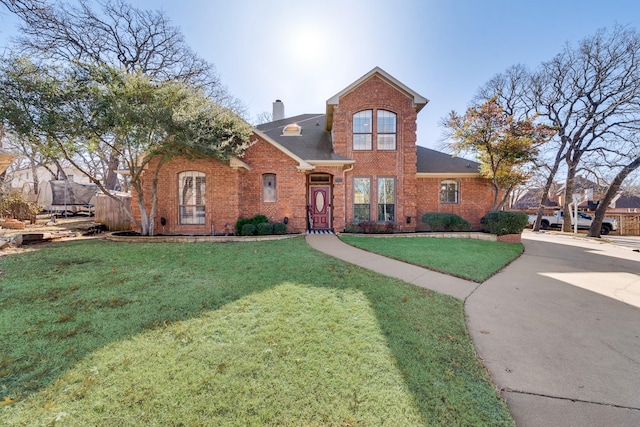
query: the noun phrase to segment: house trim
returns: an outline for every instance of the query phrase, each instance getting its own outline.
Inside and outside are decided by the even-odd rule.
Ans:
[[[230,167],[236,169],[243,168],[249,171],[251,170],[251,167],[247,164],[239,159],[235,157],[230,157],[229,162]]]
[[[340,166],[351,165],[355,164],[355,160],[308,160],[307,162],[312,165],[315,166]]]
[[[327,100],[326,105],[326,128],[329,132],[332,128],[333,120],[333,113],[335,106],[339,104],[339,99],[351,92],[372,77],[376,75],[380,76],[386,81],[408,95],[413,101],[413,106],[417,114],[429,101],[427,98],[419,94],[395,78],[379,67],[375,67],[370,71],[347,87]]]

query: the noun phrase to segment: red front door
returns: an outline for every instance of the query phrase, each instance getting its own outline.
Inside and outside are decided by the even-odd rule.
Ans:
[[[330,211],[329,207],[330,195],[330,186],[312,186],[310,193],[311,221],[310,228],[312,229],[330,229]]]

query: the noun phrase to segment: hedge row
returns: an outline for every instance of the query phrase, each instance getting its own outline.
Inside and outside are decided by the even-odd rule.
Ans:
[[[265,215],[259,214],[249,218],[242,218],[237,221],[234,228],[235,228],[236,235],[244,236],[263,235],[274,235],[272,234],[283,235],[287,233],[287,225],[283,223],[270,223],[268,219]]]

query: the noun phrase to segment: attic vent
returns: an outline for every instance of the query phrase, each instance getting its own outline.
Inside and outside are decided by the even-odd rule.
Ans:
[[[301,128],[299,125],[295,124],[290,124],[286,126],[285,126],[283,130],[282,135],[287,136],[299,136],[301,133]]]

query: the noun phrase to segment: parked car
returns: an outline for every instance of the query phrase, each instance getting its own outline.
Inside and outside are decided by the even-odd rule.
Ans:
[[[561,210],[555,212],[554,215],[547,215],[542,217],[540,225],[540,229],[544,230],[550,228],[561,228],[564,221],[564,212]],[[605,217],[602,222],[601,233],[602,235],[606,235],[610,232],[618,229],[618,224],[616,219]],[[589,214],[578,211],[578,220],[577,225],[578,229],[589,229],[593,221],[593,217]],[[537,215],[529,215],[529,225],[533,225],[536,221]],[[575,221],[572,215],[572,226],[575,226]]]

